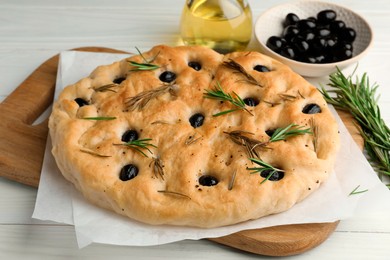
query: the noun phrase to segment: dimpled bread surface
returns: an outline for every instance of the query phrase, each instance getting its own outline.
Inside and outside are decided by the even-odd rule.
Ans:
[[[222,55],[204,47],[172,47],[160,45],[140,55],[135,55],[109,65],[99,66],[87,77],[70,86],[65,87],[54,104],[49,123],[50,134],[53,146],[52,153],[61,172],[90,202],[138,221],[155,225],[163,224],[192,226],[209,228],[233,224],[285,211],[319,188],[332,172],[339,143],[338,126],[320,92],[303,78],[281,63],[257,52],[238,52]],[[251,156],[246,145],[233,140],[230,134],[235,131],[264,144],[253,148],[256,158],[283,171],[282,179],[267,179],[247,168],[260,167],[249,160]],[[238,110],[231,102],[206,98],[206,90],[212,91],[219,87],[233,97],[249,98],[255,103]],[[274,142],[269,142],[271,132],[278,128],[288,127],[291,123],[311,132]],[[149,144],[146,148],[126,145],[123,136],[129,129],[138,134],[137,138]],[[139,70],[132,62],[159,66],[152,70]],[[304,110],[314,103],[319,110],[312,114]],[[130,179],[121,177],[127,166],[131,168]],[[238,71],[227,65],[228,62],[241,65],[242,72]],[[201,116],[197,126],[189,119],[194,116]],[[233,109],[237,110],[218,116],[214,114]],[[174,78],[164,78],[168,73]],[[133,102],[138,99],[143,102]]]

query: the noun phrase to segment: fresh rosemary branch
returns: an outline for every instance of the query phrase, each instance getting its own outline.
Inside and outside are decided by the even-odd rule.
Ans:
[[[244,82],[245,81],[248,82],[248,83],[262,87],[255,78],[248,73],[242,65],[231,59],[228,60],[230,61],[226,61],[222,64],[229,68],[237,72],[242,74],[245,78]]]
[[[152,140],[153,139],[147,138],[143,139],[140,139],[123,143],[121,144],[113,144],[116,145],[124,145],[135,150],[139,152],[146,157],[148,157],[142,150],[142,149],[146,149],[150,154],[153,154],[149,147],[152,147],[157,148],[156,146],[148,142]]]
[[[303,126],[299,126],[295,124],[291,124],[284,128],[277,128],[273,133],[269,141],[269,142],[273,142],[282,140],[286,140],[289,137],[294,136],[307,134],[311,134],[310,128],[305,129],[301,129],[303,128]]]
[[[249,158],[249,160],[250,160],[261,167],[257,167],[247,168],[247,170],[251,170],[252,171],[251,174],[261,173],[265,173],[267,174],[266,178],[260,183],[262,184],[268,180],[277,172],[284,172],[283,170],[276,168],[269,164],[261,160],[254,158]]]
[[[332,104],[339,109],[349,111],[360,126],[359,130],[365,142],[365,148],[370,162],[381,178],[385,175],[390,176],[390,130],[384,121],[381,116],[380,109],[377,103],[378,99],[376,95],[376,91],[379,86],[375,84],[371,86],[367,75],[365,72],[360,80],[357,76],[355,84],[352,81],[352,76],[347,77],[338,69],[336,73],[330,75],[330,82],[328,85],[334,89],[328,91],[322,87],[321,92],[328,103]],[[390,184],[386,185],[390,188]]]
[[[226,93],[222,88],[219,82],[217,82],[217,84],[213,90],[211,90],[205,89],[204,97],[206,98],[219,100],[222,101],[227,101],[237,107],[238,108],[234,109],[223,111],[213,115],[215,117],[239,110],[244,110],[253,116],[253,115],[247,108],[246,110],[246,105],[244,101],[234,92],[233,93],[234,97],[230,94]]]

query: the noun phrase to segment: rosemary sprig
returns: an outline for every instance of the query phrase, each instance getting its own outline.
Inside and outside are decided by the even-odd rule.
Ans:
[[[241,73],[245,78],[244,82],[245,81],[251,84],[256,85],[262,87],[256,79],[246,71],[244,67],[232,59],[229,59],[229,61],[222,62],[224,63],[222,64],[238,73]]]
[[[164,180],[164,172],[163,168],[164,166],[160,158],[156,157],[152,158],[152,161],[149,166],[153,164],[153,172],[156,177],[156,178],[161,177],[162,180]]]
[[[368,189],[363,190],[359,191],[358,190],[360,186],[359,184],[358,186],[353,189],[349,195],[349,196],[363,193],[368,191]]]
[[[134,67],[134,69],[130,69],[130,71],[141,71],[154,70],[159,68],[161,67],[157,65],[152,63],[156,58],[159,54],[158,52],[155,57],[154,56],[151,60],[147,60],[140,51],[137,47],[135,47],[137,51],[141,57],[144,61],[145,62],[141,63],[133,61],[127,61],[131,64],[130,65]]]
[[[146,157],[148,157],[147,154],[142,151],[142,149],[148,150],[147,151],[151,154],[153,154],[149,147],[153,147],[156,148],[158,147],[148,142],[152,140],[151,138],[146,138],[144,139],[140,139],[123,143],[121,144],[113,144],[116,145],[123,145],[135,150],[139,152]]]
[[[357,76],[354,84],[352,81],[352,76],[346,77],[339,69],[334,74],[330,75],[330,83],[328,84],[332,89],[327,92],[324,87],[320,90],[327,102],[339,109],[349,111],[357,122],[361,134],[365,142],[364,147],[369,158],[370,163],[377,172],[380,177],[390,176],[390,130],[384,121],[381,116],[380,109],[377,102],[378,98],[375,92],[379,86],[375,84],[371,86],[367,75],[365,72],[360,80]],[[390,184],[386,185],[390,188]]]
[[[104,117],[84,117],[81,119],[88,120],[102,121],[109,120],[113,120],[117,118],[115,117],[106,116]]]
[[[283,170],[276,168],[269,164],[261,160],[254,158],[249,158],[251,161],[260,166],[261,167],[256,167],[248,168],[246,169],[252,171],[251,174],[261,173],[265,172],[267,173],[267,177],[260,183],[262,184],[271,178],[273,174],[274,174],[277,172],[284,172]]]
[[[278,141],[285,140],[289,137],[307,134],[311,134],[310,128],[304,129],[302,130],[303,126],[299,126],[295,124],[291,124],[283,128],[278,128],[274,130],[269,140],[267,141],[260,141],[249,137],[246,135],[254,135],[254,133],[249,132],[245,131],[237,130],[230,132],[225,132],[223,133],[228,134],[231,139],[236,143],[242,145],[246,147],[248,156],[253,158],[254,157],[260,158],[256,151],[258,147],[266,148],[269,143]]]
[[[153,99],[168,92],[172,95],[175,95],[175,85],[171,84],[165,84],[161,86],[153,89],[142,92],[137,95],[126,100],[125,103],[126,108],[132,111],[136,109],[141,110]]]
[[[213,90],[211,90],[205,89],[204,97],[206,98],[229,102],[238,108],[234,109],[223,111],[213,115],[215,117],[219,116],[239,110],[244,110],[253,116],[253,115],[247,108],[246,110],[246,105],[244,101],[239,96],[239,95],[234,92],[233,93],[234,97],[230,94],[226,93],[222,88],[219,82],[217,82],[217,84]]]
[[[130,65],[134,67],[133,69],[130,69],[130,71],[142,71],[155,70],[161,67],[155,64],[149,63],[140,63],[133,61],[127,61],[131,64]]]
[[[303,126],[299,126],[295,124],[291,124],[283,128],[277,128],[273,133],[269,141],[270,142],[274,142],[282,140],[286,140],[289,137],[294,136],[307,134],[311,134],[310,128],[305,129],[301,129],[303,128]]]
[[[249,137],[246,135],[254,135],[254,133],[249,132],[245,131],[237,130],[235,131],[229,132],[225,132],[223,133],[228,134],[232,141],[240,145],[242,145],[246,148],[247,154],[250,157],[259,157],[258,153],[256,152],[256,148],[260,146],[265,147],[267,142],[263,142]]]
[[[113,83],[109,84],[107,84],[99,87],[93,88],[94,91],[99,92],[104,92],[109,91],[117,93],[116,92],[116,91],[111,88],[113,88],[119,86],[119,84]]]

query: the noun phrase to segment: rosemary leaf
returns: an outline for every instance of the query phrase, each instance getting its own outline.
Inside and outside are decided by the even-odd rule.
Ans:
[[[229,191],[233,189],[234,184],[236,176],[237,171],[236,169],[233,173],[228,185],[228,189]]]
[[[90,150],[84,149],[80,149],[80,151],[85,153],[90,154],[95,156],[104,158],[111,157],[111,155],[103,155]]]
[[[369,161],[380,177],[385,175],[390,176],[390,130],[381,116],[380,109],[378,105],[378,97],[375,93],[379,86],[376,84],[370,85],[369,78],[365,72],[360,80],[358,76],[353,83],[351,76],[346,77],[339,68],[337,71],[329,77],[330,81],[329,86],[332,89],[327,91],[323,86],[320,90],[326,101],[341,110],[349,111],[357,122],[361,134],[364,140],[364,147],[368,157]]]
[[[359,184],[357,187],[353,189],[349,195],[349,196],[363,193],[368,191],[368,189],[363,190],[359,191],[358,190],[360,186]]]
[[[108,84],[95,88],[93,88],[94,91],[99,92],[103,92],[110,91],[116,93],[116,91],[111,88],[113,88],[118,86],[118,84],[112,83],[113,84]]]
[[[303,126],[299,126],[295,124],[291,124],[284,128],[277,128],[272,135],[270,139],[270,142],[274,142],[282,140],[286,140],[289,137],[294,136],[307,134],[311,134],[310,128],[305,129],[301,129],[303,128]]]
[[[152,63],[156,58],[159,54],[158,52],[155,57],[154,56],[151,60],[147,60],[140,51],[137,47],[135,47],[137,51],[141,57],[144,61],[145,62],[141,63],[133,61],[127,61],[131,64],[130,65],[134,67],[133,69],[130,69],[130,71],[140,71],[155,70],[161,67],[157,65]]]
[[[108,117],[85,117],[81,119],[88,120],[92,120],[101,121],[108,120],[112,120],[116,119],[116,117],[112,117],[106,116]]]
[[[158,67],[160,66],[154,64],[148,63],[140,63],[133,61],[127,61],[131,64],[130,65],[134,67],[133,69],[130,69],[130,71],[142,71],[155,70],[161,67]]]
[[[259,184],[262,184],[268,180],[277,172],[284,172],[283,170],[276,168],[269,164],[261,160],[254,158],[249,158],[249,160],[256,164],[260,166],[261,167],[256,167],[248,168],[246,169],[252,171],[251,174],[261,173],[260,174],[260,176],[262,172],[270,172],[266,175],[268,176]]]
[[[246,105],[244,101],[242,99],[237,93],[233,92],[234,97],[230,94],[226,93],[222,88],[219,82],[217,82],[217,84],[213,90],[211,90],[205,89],[204,97],[206,98],[218,100],[222,101],[226,101],[232,104],[238,108],[234,109],[223,111],[213,115],[214,116],[218,116],[233,112],[239,110],[244,110],[253,116],[253,115],[247,108],[246,110]]]
[[[185,198],[190,199],[192,198],[187,195],[182,193],[172,191],[164,190],[158,190],[158,192],[166,194],[176,195],[177,196],[183,197]]]

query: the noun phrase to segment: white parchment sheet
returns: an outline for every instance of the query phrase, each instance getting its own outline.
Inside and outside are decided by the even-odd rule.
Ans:
[[[349,134],[336,112],[334,113],[340,124],[341,146],[335,168],[335,172],[319,189],[306,199],[286,212],[231,226],[209,229],[168,226],[153,226],[140,223],[95,206],[88,203],[73,186],[64,179],[59,171],[51,154],[51,143],[49,137],[47,145],[33,218],[52,221],[74,225],[76,232],[79,247],[84,247],[91,243],[141,246],[162,244],[187,239],[198,239],[224,236],[242,230],[289,224],[331,222],[348,218],[360,211],[379,211],[390,202],[390,192],[381,182]],[[128,56],[121,54],[93,53],[85,52],[67,51],[61,53],[56,88],[56,97],[63,87],[76,82],[80,79],[88,76],[97,65],[108,64]],[[369,189],[367,192],[355,195],[348,195],[359,185],[359,190]]]

